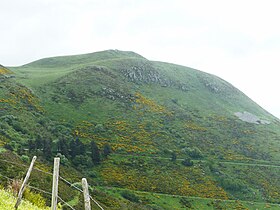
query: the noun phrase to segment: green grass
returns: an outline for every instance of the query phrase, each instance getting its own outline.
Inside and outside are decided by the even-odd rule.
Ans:
[[[13,210],[17,199],[10,193],[2,189],[0,189],[0,209],[7,210]],[[23,200],[20,205],[18,209],[19,210],[45,210],[50,209],[49,207],[43,208],[35,207],[37,206],[33,205],[27,201]]]
[[[17,72],[17,80],[20,82],[24,83],[28,87],[36,89],[36,87],[38,87],[49,82],[51,82],[60,77],[72,71],[74,71],[74,69],[62,68],[57,69],[53,69],[45,68],[47,69],[41,68],[36,68],[32,67],[28,68],[26,67],[22,69],[20,68],[12,68],[13,70]]]
[[[279,204],[275,204],[260,202],[245,201],[235,200],[225,200],[205,198],[193,197],[188,197],[173,195],[157,193],[153,193],[140,191],[129,191],[139,197],[141,204],[150,207],[154,206],[154,208],[159,209],[175,209],[179,210],[188,209],[200,210],[231,209],[246,209],[250,210],[261,209],[280,209]],[[125,199],[121,195],[124,189],[112,187],[100,187],[99,189],[107,192],[111,195],[120,199]]]

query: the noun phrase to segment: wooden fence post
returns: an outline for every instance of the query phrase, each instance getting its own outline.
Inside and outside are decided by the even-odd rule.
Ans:
[[[86,210],[91,210],[90,199],[88,188],[88,184],[86,178],[83,178],[82,181],[82,185],[84,197],[85,209]]]
[[[18,198],[16,203],[15,205],[15,209],[18,209],[19,204],[20,205],[23,193],[25,189],[25,187],[27,183],[30,176],[31,172],[33,168],[33,166],[35,162],[37,157],[35,155],[32,160],[26,175],[24,180],[22,184],[18,194]]]
[[[53,175],[53,180],[52,191],[52,195],[51,210],[57,210],[57,206],[58,190],[59,173],[59,168],[60,158],[54,158],[54,162]]]

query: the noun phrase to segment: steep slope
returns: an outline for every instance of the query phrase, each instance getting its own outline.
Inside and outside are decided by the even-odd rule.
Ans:
[[[43,59],[23,66],[11,68],[16,74],[15,80],[29,87],[40,99],[46,116],[63,125],[71,137],[76,139],[76,143],[69,138],[63,141],[66,149],[60,150],[76,168],[80,168],[92,176],[92,181],[97,185],[152,192],[189,196],[226,199],[230,198],[257,201],[279,202],[280,196],[279,168],[280,134],[280,121],[264,110],[232,85],[217,77],[197,70],[173,64],[151,61],[135,53],[112,50],[89,54]],[[102,154],[101,164],[97,164],[92,151],[95,143]],[[56,128],[58,136],[62,130]],[[53,149],[52,156],[58,151]],[[73,152],[75,144],[77,151]]]

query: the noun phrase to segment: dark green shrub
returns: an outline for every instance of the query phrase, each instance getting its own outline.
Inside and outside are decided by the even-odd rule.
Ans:
[[[192,208],[192,200],[190,200],[190,199],[185,197],[181,197],[179,202],[185,207],[190,208]]]
[[[193,161],[189,158],[185,158],[182,162],[183,165],[186,166],[193,166],[194,165]]]
[[[112,153],[112,151],[111,147],[107,142],[104,146],[103,151],[104,157],[106,157]]]
[[[139,197],[133,193],[129,191],[125,190],[126,191],[121,192],[121,196],[126,199],[130,201],[138,203],[139,201]]]
[[[81,167],[91,167],[93,165],[92,161],[90,157],[85,155],[78,155],[72,160],[72,164],[73,162],[74,166]]]
[[[174,152],[172,152],[171,155],[171,160],[172,162],[176,162],[177,158],[177,154]]]
[[[23,155],[20,157],[23,162],[28,163],[30,162],[30,158],[28,156],[24,155]]]
[[[191,158],[198,159],[203,157],[203,155],[201,151],[196,147],[192,148],[186,148],[185,150],[186,154],[190,156]]]
[[[215,173],[215,172],[219,172],[218,166],[215,162],[215,161],[211,159],[207,161],[206,162],[206,166],[209,168],[210,172]]]
[[[226,178],[222,178],[221,180],[220,178],[220,182],[219,180],[221,186],[226,190],[234,192],[239,192],[245,190],[247,187],[242,181],[238,179]]]

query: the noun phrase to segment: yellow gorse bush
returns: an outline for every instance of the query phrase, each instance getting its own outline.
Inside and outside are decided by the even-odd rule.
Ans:
[[[14,210],[14,206],[16,202],[16,198],[10,193],[2,189],[0,189],[0,209],[3,210]],[[38,207],[33,205],[29,202],[23,200],[21,204],[18,209],[19,210],[48,210],[51,208],[47,207]]]

